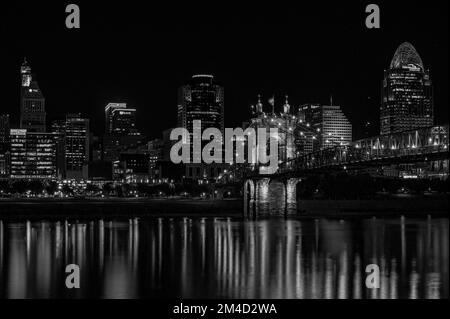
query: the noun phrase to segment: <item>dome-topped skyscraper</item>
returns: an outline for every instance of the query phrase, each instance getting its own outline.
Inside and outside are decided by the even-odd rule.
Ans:
[[[433,125],[433,100],[432,83],[429,75],[429,71],[425,69],[421,58],[412,44],[404,41],[397,49],[390,64],[390,68],[384,72],[384,78],[382,92],[382,98],[380,110],[380,128],[381,134],[389,134],[416,129],[422,127],[428,127]]]
[[[417,52],[413,45],[408,42],[403,42],[398,48],[395,53],[390,65],[391,70],[392,69],[406,67],[413,65],[422,69],[423,71],[424,66],[421,58]]]

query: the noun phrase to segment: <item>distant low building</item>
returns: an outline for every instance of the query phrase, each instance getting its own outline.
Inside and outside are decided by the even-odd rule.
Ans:
[[[149,183],[151,179],[150,174],[150,162],[148,154],[140,153],[121,153],[119,162],[114,164],[114,179],[124,182],[131,183]]]
[[[183,163],[177,164],[172,163],[174,162],[168,161],[157,161],[155,172],[157,172],[153,178],[156,182],[164,180],[173,181],[179,182],[184,180],[186,171],[186,167]]]
[[[134,149],[142,147],[146,148],[145,139],[144,135],[105,135],[103,138],[103,160],[108,161],[114,162],[120,160],[120,154],[124,153],[131,149]]]

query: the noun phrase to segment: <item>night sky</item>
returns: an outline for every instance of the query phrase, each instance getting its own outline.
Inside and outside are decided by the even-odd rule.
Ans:
[[[242,1],[237,3],[212,1],[202,3],[191,1],[181,5],[174,2],[161,8],[150,1],[111,1],[75,1],[81,8],[81,29],[66,29],[65,24],[65,6],[72,2],[35,1],[28,3],[1,5],[0,20],[1,49],[0,56],[1,106],[0,113],[11,113],[13,126],[17,126],[19,115],[19,67],[25,55],[45,96],[48,121],[64,116],[67,112],[80,112],[92,119],[91,129],[98,134],[103,133],[103,108],[109,102],[125,102],[138,109],[138,128],[151,138],[160,137],[162,130],[176,126],[177,87],[188,81],[193,73],[207,73],[215,75],[217,81],[225,87],[225,123],[228,128],[238,126],[250,116],[249,105],[254,104],[258,92],[267,98],[274,93],[279,109],[288,93],[292,107],[307,102],[329,103],[331,94],[335,105],[340,105],[353,125],[355,139],[362,135],[364,122],[370,121],[374,124],[371,133],[377,135],[381,86],[384,69],[388,67],[397,47],[404,41],[411,42],[417,49],[425,65],[431,72],[435,96],[435,116],[438,123],[448,123],[449,111],[449,40],[449,1],[374,1],[370,2],[348,1],[315,1],[316,5],[307,5],[302,0],[288,6],[275,1],[271,6],[243,6]],[[365,25],[365,6],[370,3],[377,3],[381,10],[381,30],[367,29]]]

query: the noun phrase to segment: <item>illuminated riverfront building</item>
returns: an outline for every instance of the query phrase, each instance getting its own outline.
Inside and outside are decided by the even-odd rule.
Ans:
[[[75,179],[79,180],[88,178],[89,147],[90,146],[89,139],[90,134],[89,127],[89,119],[84,118],[79,114],[68,114],[66,118],[65,127],[65,151],[66,173],[66,177],[69,179]]]
[[[345,145],[349,145],[352,141],[352,126],[351,124],[339,106],[333,105],[306,104],[299,107],[299,114],[304,120],[309,128],[310,127],[314,135],[312,141],[308,147],[308,151],[314,151],[329,147]]]
[[[382,89],[382,98],[380,112],[380,132],[382,135],[408,131],[423,127],[430,127],[434,124],[433,101],[433,88],[429,70],[425,69],[422,59],[412,44],[405,42],[398,47],[391,62],[389,69],[384,71],[384,79]],[[386,175],[408,177],[416,178],[420,176],[431,175],[435,174],[436,167],[441,167],[446,165],[448,171],[448,162],[432,162],[428,164],[400,165],[393,165],[383,168]]]
[[[65,119],[63,120],[56,120],[52,122],[51,127],[51,131],[55,136],[56,142],[57,172],[58,179],[64,179],[66,176],[66,170],[65,147],[65,133],[66,123]]]
[[[214,77],[211,75],[193,75],[190,83],[179,88],[178,95],[178,126],[192,130],[194,120],[202,120],[202,131],[207,128],[218,128],[222,133],[224,129],[224,88],[216,83],[214,81]]]
[[[20,69],[21,79],[20,111],[20,128],[25,129],[29,132],[46,132],[46,122],[45,99],[38,85],[37,81],[33,80],[33,77],[31,73],[31,68],[25,60]]]
[[[109,103],[105,108],[105,134],[102,141],[103,149],[103,160],[111,162],[119,161],[120,155],[122,153],[134,149],[143,145],[145,137],[136,129],[136,109],[132,108],[127,108],[127,103]]]
[[[141,153],[133,152],[135,153],[122,153],[120,156],[120,161],[114,165],[114,179],[117,180],[128,183],[149,183],[150,179],[150,161],[149,154]]]
[[[389,69],[384,71],[384,78],[382,90],[382,97],[380,115],[381,134],[388,134],[411,130],[421,127],[429,127],[433,125],[433,94],[429,71],[425,69],[422,61],[419,55],[413,46],[409,43],[405,42],[399,46],[391,62]]]
[[[191,81],[187,84],[180,87],[178,91],[178,127],[186,128],[190,133],[191,153],[191,159],[195,156],[201,159],[201,154],[195,154],[192,146],[193,136],[193,127],[194,121],[201,121],[201,132],[208,128],[218,128],[223,134],[224,130],[224,88],[216,83],[212,75],[207,75],[201,74],[192,76]],[[221,168],[212,171],[204,163],[200,164],[186,164],[186,177],[194,180],[217,178],[217,173]]]
[[[10,177],[13,179],[56,179],[57,175],[56,164],[56,141],[55,134],[51,133],[47,133],[29,132],[24,129],[11,129],[10,132],[11,150],[10,155],[11,160]]]
[[[108,103],[105,108],[105,133],[108,134],[112,134],[113,130],[113,114],[114,110],[121,109],[126,109],[127,106],[126,103]]]
[[[105,108],[105,130],[106,134],[121,135],[131,135],[138,134],[136,127],[136,109],[132,108],[127,108],[127,103],[109,103]]]

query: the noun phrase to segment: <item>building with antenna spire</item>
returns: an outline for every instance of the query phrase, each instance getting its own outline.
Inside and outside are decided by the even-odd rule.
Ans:
[[[46,132],[46,122],[45,99],[43,94],[39,87],[38,82],[34,80],[31,72],[31,68],[25,58],[23,63],[20,68],[21,84],[20,107],[20,128],[25,129],[29,132]]]
[[[285,114],[290,114],[290,106],[288,100],[288,95],[286,95],[285,98],[285,103],[283,107],[283,110]]]

